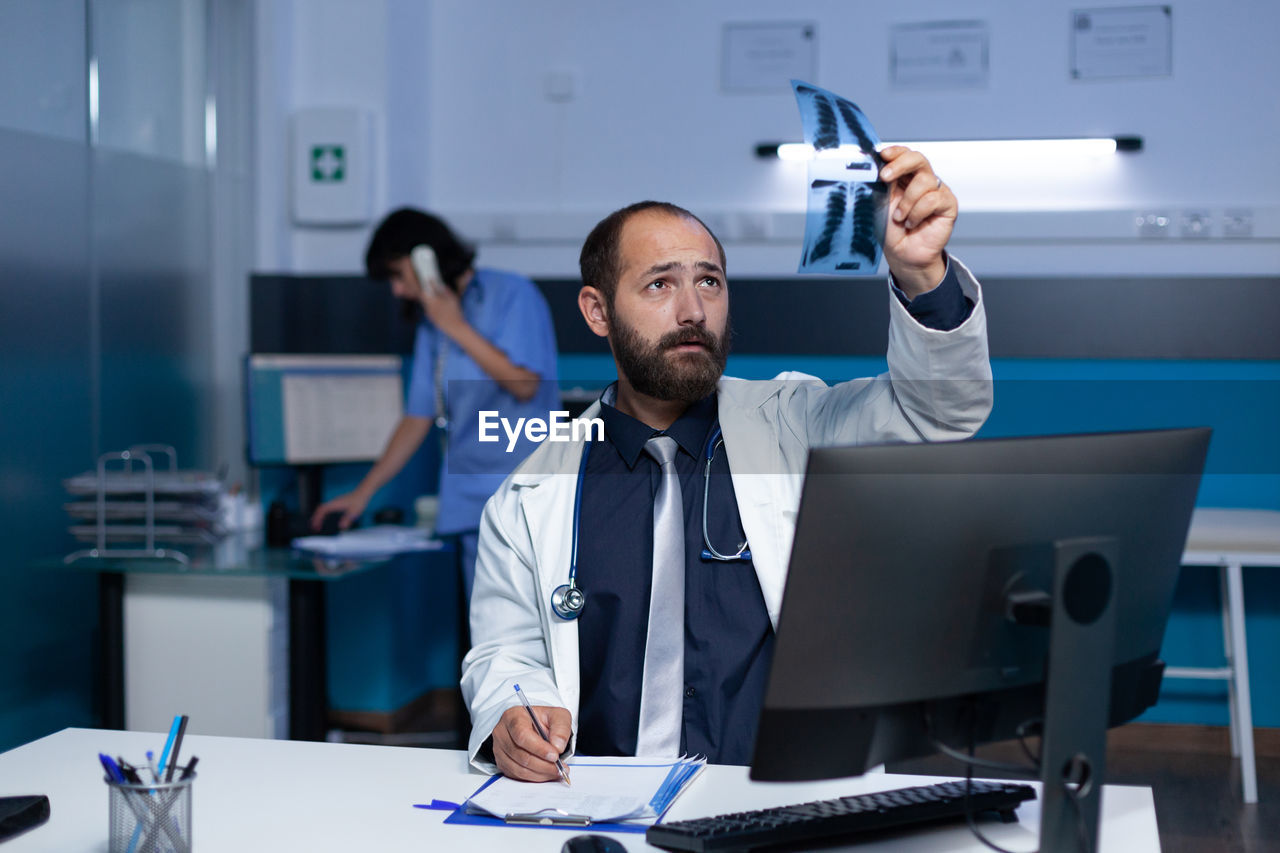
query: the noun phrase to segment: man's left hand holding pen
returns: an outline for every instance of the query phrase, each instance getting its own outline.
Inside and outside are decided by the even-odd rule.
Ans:
[[[540,736],[528,711],[521,705],[514,705],[503,714],[492,734],[492,745],[496,764],[503,775],[521,781],[554,781],[562,778],[556,762],[565,750],[572,735],[571,716],[566,708],[535,705],[531,706],[532,713],[547,734],[546,740]]]

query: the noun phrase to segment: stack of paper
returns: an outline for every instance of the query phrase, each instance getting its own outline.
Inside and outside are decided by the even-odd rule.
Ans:
[[[705,757],[684,758],[673,761],[649,758],[609,757],[605,758],[577,757],[569,762],[573,785],[569,786],[559,782],[533,783],[521,782],[499,776],[494,777],[463,805],[467,813],[494,816],[510,823],[586,825],[604,823],[646,825],[654,824],[706,765]]]
[[[294,539],[291,544],[296,549],[309,551],[329,557],[354,558],[379,558],[412,551],[437,550],[443,547],[443,543],[431,537],[430,532],[423,529],[393,525],[379,525],[372,527],[348,531],[332,536],[307,536]]]

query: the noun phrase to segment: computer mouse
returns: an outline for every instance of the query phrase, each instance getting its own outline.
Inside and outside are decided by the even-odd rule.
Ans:
[[[402,525],[404,522],[404,514],[403,510],[397,507],[385,507],[378,510],[374,515],[373,520],[375,524],[384,525]]]
[[[326,536],[335,536],[342,532],[339,526],[342,516],[342,512],[331,512],[323,516],[319,534]]]
[[[622,843],[610,837],[596,834],[583,834],[572,837],[564,843],[561,849],[561,853],[626,853],[626,849]]]

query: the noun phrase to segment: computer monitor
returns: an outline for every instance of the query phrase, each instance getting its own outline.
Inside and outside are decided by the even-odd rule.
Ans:
[[[249,351],[254,353],[333,354],[381,354],[406,355],[412,353],[419,316],[417,311],[406,311],[405,304],[393,294],[387,283],[353,275],[290,274],[254,273],[249,280]]]
[[[298,465],[377,461],[403,412],[402,358],[388,355],[297,355],[253,354],[248,357],[247,400],[249,461],[256,465]]]
[[[1040,720],[1043,792],[1041,850],[1073,849],[1081,834],[1095,839],[1098,798],[1105,766],[1105,728],[1131,720],[1156,701],[1163,665],[1158,658],[1211,431],[1192,429],[811,449],[769,679],[750,772],[754,780],[796,780],[855,775],[881,763],[1018,736]]]
[[[389,355],[251,354],[246,361],[247,456],[254,466],[293,466],[298,473],[299,515],[305,519],[319,502],[323,489],[323,465],[377,461],[403,414],[404,399],[402,358]]]

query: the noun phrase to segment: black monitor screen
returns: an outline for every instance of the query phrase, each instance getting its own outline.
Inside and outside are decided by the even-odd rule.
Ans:
[[[250,278],[250,352],[282,354],[389,354],[406,355],[412,352],[420,309],[406,309],[400,300],[394,297],[388,284],[360,276],[316,275],[253,274]]]
[[[1159,431],[813,449],[810,453],[772,665],[751,768],[751,778],[773,780],[826,778],[859,774],[880,763],[934,753],[935,744],[1012,738],[1026,721],[1043,713],[1047,628],[1010,619],[1011,593],[1042,594],[1053,589],[1055,543],[1101,538],[1112,543],[1116,565],[1100,589],[1115,606],[1109,724],[1127,721],[1155,702],[1162,668],[1158,658],[1209,440],[1207,428]],[[1092,581],[1080,584],[1073,606],[1091,607]]]

